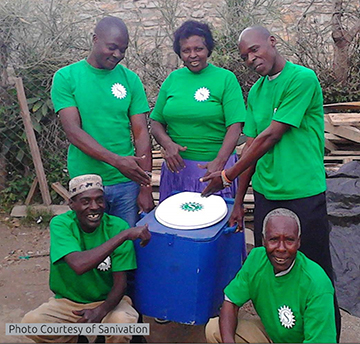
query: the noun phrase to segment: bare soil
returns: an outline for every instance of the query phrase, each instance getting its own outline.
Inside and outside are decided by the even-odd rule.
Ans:
[[[11,218],[4,214],[0,214],[0,324],[0,343],[26,343],[30,341],[23,336],[5,336],[5,323],[19,323],[26,312],[34,309],[47,300],[52,294],[48,286],[49,262],[49,229],[38,224],[23,225],[19,219]],[[145,339],[150,343],[205,343],[204,326],[194,326],[171,323],[164,325],[156,324],[152,318],[144,316],[144,322],[149,322],[151,335]],[[342,311],[342,328],[341,343],[360,343],[360,318],[354,317]],[[249,305],[243,308],[249,316],[253,316],[254,311]]]

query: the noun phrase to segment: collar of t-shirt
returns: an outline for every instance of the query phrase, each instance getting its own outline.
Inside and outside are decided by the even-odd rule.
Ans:
[[[275,74],[270,76],[269,74],[268,76],[268,80],[271,81],[275,79],[280,75],[282,71],[279,72]]]
[[[287,269],[276,274],[275,273],[275,277],[280,277],[285,275],[289,273],[293,267],[295,263],[295,258],[294,260],[288,269]],[[225,293],[224,296],[224,300],[229,302],[234,303]]]
[[[278,277],[283,276],[289,273],[293,267],[295,263],[295,258],[289,268],[276,274],[275,273],[275,277]]]

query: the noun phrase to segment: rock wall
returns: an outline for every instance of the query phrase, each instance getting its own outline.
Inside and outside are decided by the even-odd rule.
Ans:
[[[161,63],[171,69],[176,68],[179,63],[177,56],[173,53],[171,47],[172,43],[171,38],[174,31],[181,23],[188,19],[193,19],[208,22],[214,29],[225,26],[224,13],[224,7],[232,0],[125,0],[98,0],[94,2],[101,13],[119,16],[127,23],[130,33],[132,46],[128,51],[133,51],[137,49],[154,53],[154,49],[158,49],[162,59]],[[297,39],[297,27],[301,25],[315,34],[320,34],[322,42],[327,45],[328,50],[332,50],[331,27],[332,2],[327,0],[258,0],[248,1],[244,0],[244,8],[252,10],[249,19],[249,24],[264,24],[274,33],[281,37],[284,43],[294,44]],[[136,69],[136,66],[131,66]]]

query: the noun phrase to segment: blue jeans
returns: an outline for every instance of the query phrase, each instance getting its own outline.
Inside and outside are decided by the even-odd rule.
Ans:
[[[111,215],[119,217],[126,221],[130,227],[134,227],[136,223],[139,219],[137,200],[140,188],[138,184],[133,181],[111,185],[104,186],[105,199],[106,203],[106,207],[105,212]]]

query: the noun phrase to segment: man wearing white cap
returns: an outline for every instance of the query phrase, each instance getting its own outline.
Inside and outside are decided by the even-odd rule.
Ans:
[[[117,217],[104,214],[105,205],[102,181],[101,177],[97,175],[84,175],[73,178],[69,184],[71,211],[54,217],[50,224],[50,288],[56,295],[36,309],[26,314],[21,322],[26,323],[136,323],[138,319],[138,314],[132,306],[132,301],[128,296],[124,296],[126,287],[126,271],[136,268],[136,259],[132,241],[140,237],[142,247],[149,242],[151,236],[148,230],[147,225],[129,229],[128,223]],[[28,336],[36,342],[47,343],[57,342],[62,343],[78,342],[78,335],[66,336]],[[106,336],[106,343],[129,342],[131,338],[130,334],[121,336]]]

